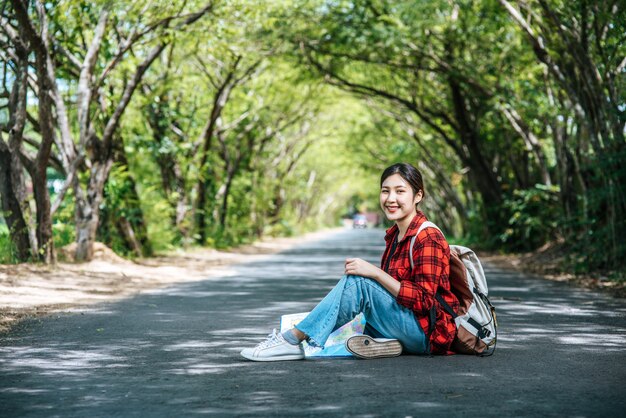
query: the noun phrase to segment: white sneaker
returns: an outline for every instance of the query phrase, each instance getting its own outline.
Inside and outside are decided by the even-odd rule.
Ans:
[[[305,358],[304,350],[302,344],[294,345],[291,344],[284,339],[281,333],[278,333],[275,328],[272,333],[268,335],[267,339],[253,348],[248,348],[241,351],[241,355],[248,360],[257,361],[271,361],[294,360],[300,360]]]

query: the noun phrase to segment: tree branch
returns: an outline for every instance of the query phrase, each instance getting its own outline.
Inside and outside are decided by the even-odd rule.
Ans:
[[[109,15],[108,5],[102,9],[94,34],[92,42],[86,54],[82,64],[78,83],[77,104],[77,108],[79,128],[79,142],[83,148],[86,142],[89,128],[89,109],[91,100],[92,92],[90,85],[95,65],[106,27]]]
[[[143,77],[148,68],[164,49],[166,45],[165,43],[161,43],[154,48],[137,68],[132,78],[125,88],[121,99],[113,114],[109,119],[103,131],[102,140],[106,150],[110,149],[109,145],[112,141],[113,135],[119,123],[120,119],[130,100],[137,86]]]

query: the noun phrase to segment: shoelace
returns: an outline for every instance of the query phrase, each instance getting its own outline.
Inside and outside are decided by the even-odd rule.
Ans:
[[[259,344],[256,348],[260,349],[265,348],[267,348],[277,344],[281,343],[279,336],[280,336],[276,329],[273,329],[272,333],[268,334],[267,339]]]

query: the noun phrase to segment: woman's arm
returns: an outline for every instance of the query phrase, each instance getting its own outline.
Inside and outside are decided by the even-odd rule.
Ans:
[[[441,277],[444,273],[447,257],[449,260],[449,249],[447,252],[442,244],[432,239],[426,239],[414,248],[414,268],[409,279],[401,282],[399,291],[396,299],[400,305],[404,306],[416,312],[428,313],[435,302],[435,296]]]
[[[397,297],[399,293],[401,284],[398,281],[381,269],[364,260],[357,258],[351,258],[346,260],[345,265],[345,274],[352,275],[357,275],[373,279],[379,283],[395,297]]]

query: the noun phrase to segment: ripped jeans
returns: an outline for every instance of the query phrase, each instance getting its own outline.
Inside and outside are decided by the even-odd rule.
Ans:
[[[307,342],[314,346],[323,346],[331,333],[354,318],[360,313],[364,314],[366,321],[365,333],[375,338],[391,338],[398,339],[406,352],[413,354],[430,354],[429,343],[425,334],[411,310],[400,305],[392,294],[376,281],[365,277],[350,275],[344,275],[338,283],[310,313],[295,327],[307,336]]]

